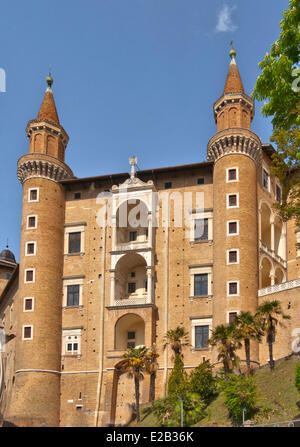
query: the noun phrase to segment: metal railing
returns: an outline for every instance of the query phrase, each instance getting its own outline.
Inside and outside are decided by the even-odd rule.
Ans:
[[[296,420],[285,421],[279,422],[275,422],[266,424],[252,425],[252,427],[282,427],[280,426],[287,427],[300,427],[300,420],[296,419]]]

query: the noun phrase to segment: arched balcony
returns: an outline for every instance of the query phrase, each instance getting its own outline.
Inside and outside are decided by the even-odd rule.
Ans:
[[[135,314],[130,313],[123,316],[118,320],[115,326],[115,350],[125,350],[130,347],[134,347],[145,344],[145,323],[143,319],[139,316]]]
[[[271,250],[272,243],[271,242],[271,215],[272,215],[270,207],[265,203],[263,203],[261,207],[261,241],[265,246]]]
[[[284,271],[281,267],[276,266],[273,261],[266,256],[263,256],[260,263],[260,289],[261,289],[275,285],[280,284],[286,281],[286,275]]]
[[[140,249],[150,247],[152,247],[152,233],[151,216],[149,213],[147,205],[141,200],[135,198],[124,201],[118,208],[116,214],[113,218],[114,223],[113,227],[112,242],[112,249],[116,251],[120,251]]]
[[[269,287],[271,284],[271,278],[272,266],[271,262],[268,258],[264,257],[261,263],[261,283],[260,288],[262,288]]]
[[[115,269],[111,271],[111,305],[121,305],[144,304],[148,304],[152,303],[153,297],[153,287],[152,268],[148,266],[144,257],[137,253],[127,253],[120,258],[116,264]]]
[[[280,216],[275,213],[267,202],[263,201],[261,204],[259,212],[260,248],[267,254],[272,257],[275,261],[279,262],[286,269],[286,224],[281,220]]]
[[[280,284],[284,282],[285,280],[285,275],[281,268],[276,268],[274,278],[274,284]]]

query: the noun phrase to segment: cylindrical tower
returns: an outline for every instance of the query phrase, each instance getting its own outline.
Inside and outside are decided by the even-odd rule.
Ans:
[[[249,128],[254,114],[254,103],[244,92],[243,86],[235,60],[236,52],[232,49],[230,53],[231,61],[223,95],[214,105],[214,113],[218,131],[208,143],[208,160],[214,161],[214,195],[213,199],[214,227],[213,298],[213,325],[227,324],[241,311],[256,312],[258,287],[258,234],[257,205],[257,171],[261,156],[261,141]],[[258,360],[258,347],[253,343],[251,355],[252,360]]]
[[[19,289],[17,302],[18,322],[16,347],[15,370],[12,399],[7,419],[20,426],[59,426],[60,392],[61,328],[61,311],[63,263],[64,213],[64,191],[58,180],[74,176],[64,161],[64,155],[68,140],[68,136],[59,122],[51,87],[53,81],[50,75],[47,79],[48,87],[37,118],[29,122],[26,130],[30,144],[29,153],[18,160],[18,177],[23,186],[23,206],[22,215]]]

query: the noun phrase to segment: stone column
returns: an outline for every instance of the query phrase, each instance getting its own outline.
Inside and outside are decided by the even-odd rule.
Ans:
[[[271,228],[271,248],[272,252],[275,252],[275,230],[274,217],[272,216],[270,220]]]
[[[152,294],[153,296],[152,289],[152,267],[147,267],[147,303],[151,303],[152,301]]]
[[[110,294],[110,304],[113,305],[114,305],[115,299],[115,290],[116,274],[115,270],[110,270],[111,289]]]

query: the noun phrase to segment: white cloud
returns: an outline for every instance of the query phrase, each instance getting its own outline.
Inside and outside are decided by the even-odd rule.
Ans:
[[[231,7],[230,7],[226,4],[225,4],[218,14],[218,22],[216,27],[216,31],[218,32],[222,32],[235,31],[237,28],[237,26],[233,24],[231,16],[232,11],[236,8],[235,6]]]

